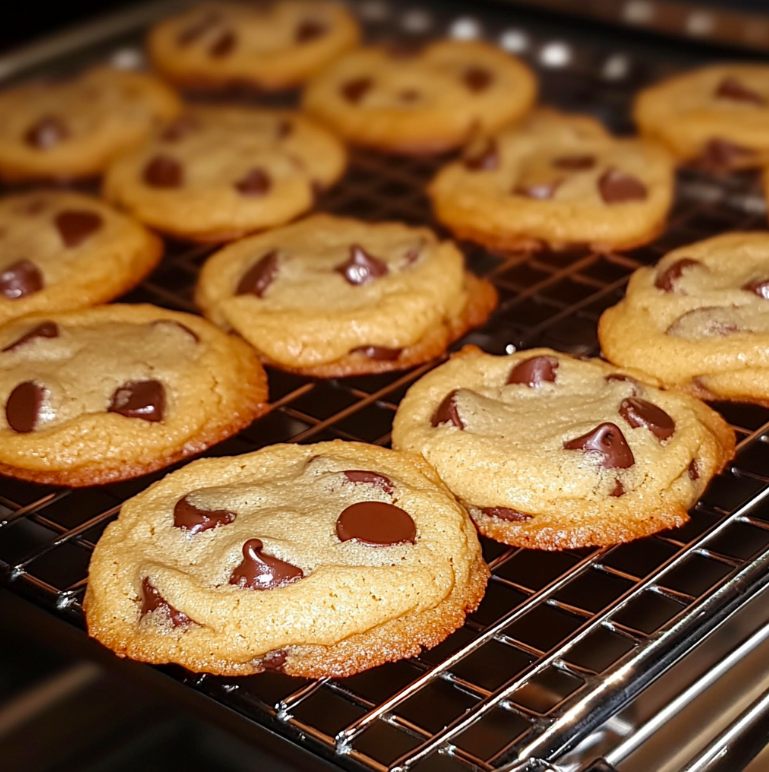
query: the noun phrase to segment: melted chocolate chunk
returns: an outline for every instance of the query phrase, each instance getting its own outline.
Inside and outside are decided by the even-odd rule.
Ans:
[[[267,289],[276,278],[278,271],[278,250],[273,250],[262,257],[243,275],[236,289],[236,295],[252,294],[259,298],[263,297]]]
[[[675,422],[665,411],[652,403],[636,397],[624,399],[620,406],[620,414],[633,428],[644,427],[648,429],[661,441],[665,440],[672,436],[675,431]]]
[[[537,200],[551,200],[562,183],[562,179],[555,179],[550,181],[530,184],[526,185],[517,185],[513,190],[513,194],[523,196]]]
[[[361,354],[372,360],[379,361],[394,361],[398,359],[403,349],[397,348],[391,348],[380,346],[365,346],[353,349],[349,354]]]
[[[54,322],[48,321],[44,321],[33,328],[13,343],[2,349],[2,352],[7,352],[15,350],[32,341],[39,338],[55,338],[59,336],[59,331],[58,327]]]
[[[434,412],[431,418],[431,423],[433,427],[449,423],[462,430],[466,427],[458,412],[456,401],[458,390],[454,390],[445,397]]]
[[[263,656],[261,663],[264,670],[279,672],[284,672],[284,666],[287,656],[286,650],[281,649],[269,652]]]
[[[389,270],[387,264],[367,252],[359,245],[352,245],[350,249],[350,258],[343,264],[336,267],[335,271],[341,274],[349,284],[357,286],[369,283],[388,274]]]
[[[753,279],[742,286],[742,289],[751,292],[764,299],[769,300],[769,279]]]
[[[207,13],[196,22],[182,30],[178,35],[176,41],[178,46],[183,47],[187,47],[202,37],[209,28],[219,23],[221,18],[219,14],[213,11]]]
[[[343,473],[347,480],[353,483],[366,483],[375,485],[380,488],[385,492],[389,494],[393,493],[394,486],[391,480],[385,476],[374,472],[358,470],[348,470]]]
[[[612,490],[609,495],[612,497],[622,497],[625,493],[625,489],[621,481],[617,478],[615,482],[614,488]]]
[[[191,329],[185,325],[174,320],[161,319],[159,320],[154,320],[151,324],[152,327],[158,327],[169,326],[181,330],[193,340],[197,343],[201,340],[198,335]]]
[[[295,38],[297,43],[307,43],[318,39],[326,35],[328,30],[326,26],[317,20],[308,19],[301,22],[297,28]]]
[[[606,422],[601,424],[586,434],[564,442],[563,447],[568,450],[576,450],[596,456],[600,467],[604,469],[628,468],[634,465],[634,456],[621,431],[615,424]]]
[[[236,513],[226,510],[208,510],[202,509],[190,503],[185,496],[176,503],[174,510],[174,526],[187,531],[194,535],[221,525],[231,524],[236,518]]]
[[[484,515],[512,522],[521,522],[532,519],[533,516],[529,514],[523,513],[514,509],[503,507],[490,507],[481,509]]]
[[[186,615],[173,607],[161,596],[159,592],[152,584],[148,578],[145,578],[142,583],[141,592],[142,605],[141,610],[141,617],[151,612],[158,610],[163,610],[169,619],[173,627],[183,627],[191,624],[191,619]]]
[[[70,136],[70,133],[67,125],[62,118],[54,115],[49,115],[41,118],[26,131],[25,138],[26,143],[38,149],[45,150],[55,146],[59,144]]]
[[[612,168],[606,171],[599,179],[598,184],[600,195],[605,203],[612,204],[646,200],[648,193],[646,186],[635,177],[620,170]]]
[[[693,459],[690,463],[688,470],[688,474],[691,480],[694,481],[698,480],[700,476],[699,467],[697,459]]]
[[[28,433],[34,430],[38,421],[41,409],[46,393],[46,389],[31,381],[25,381],[16,386],[10,394],[6,403],[6,420],[11,429],[19,433]]]
[[[594,168],[596,164],[596,160],[595,156],[589,155],[575,155],[573,156],[564,156],[556,158],[552,161],[552,166],[558,169],[574,171],[587,170]]]
[[[715,96],[719,98],[750,103],[761,106],[766,105],[766,100],[758,93],[748,88],[734,76],[726,76],[715,90]]]
[[[229,583],[245,589],[260,590],[268,590],[281,587],[303,578],[304,574],[301,569],[275,557],[261,553],[264,545],[260,539],[251,539],[242,546],[243,560],[234,570],[230,578]]]
[[[342,96],[349,102],[355,104],[359,104],[366,94],[373,87],[373,82],[371,78],[366,77],[362,77],[345,82],[340,89]]]
[[[151,422],[158,422],[163,420],[165,411],[165,390],[163,384],[156,380],[128,382],[117,388],[112,397],[108,412],[117,413],[129,418],[136,418]]]
[[[370,501],[357,503],[346,508],[339,516],[336,526],[337,537],[342,541],[356,541],[373,547],[410,543],[414,543],[416,539],[416,526],[410,515],[400,508],[388,503]]]
[[[695,164],[707,170],[720,171],[728,169],[748,157],[754,155],[754,151],[750,149],[725,139],[713,138],[706,143],[699,158],[695,160]]]
[[[240,180],[235,183],[235,187],[242,195],[252,197],[264,196],[270,191],[272,184],[271,178],[267,172],[260,168],[253,168]]]
[[[59,213],[54,220],[65,248],[76,248],[102,227],[103,221],[101,215],[91,211],[83,210],[66,210]]]
[[[219,59],[224,58],[230,55],[236,47],[237,39],[236,33],[230,30],[224,30],[217,38],[210,47],[208,52],[211,58]]]
[[[524,384],[532,388],[538,387],[545,382],[553,383],[556,379],[556,372],[559,366],[558,360],[551,356],[536,356],[520,362],[513,367],[507,379],[507,384]]]
[[[169,142],[175,142],[179,141],[197,130],[199,126],[198,122],[191,116],[188,115],[177,118],[164,128],[160,134],[160,138],[164,141]]]
[[[0,271],[0,296],[13,300],[19,299],[35,293],[41,290],[44,284],[42,274],[35,264],[26,259],[22,259]]]
[[[473,67],[464,72],[463,79],[466,86],[471,92],[480,93],[487,90],[493,82],[494,78],[493,74],[487,69],[479,67]]]
[[[500,161],[497,144],[494,140],[490,138],[486,142],[485,146],[481,150],[475,154],[465,158],[464,163],[465,167],[472,171],[490,171],[497,170],[500,165]]]
[[[681,258],[675,262],[662,272],[658,274],[655,280],[655,287],[665,292],[670,293],[676,291],[676,283],[682,276],[685,270],[694,267],[702,267],[700,262],[691,258]]]
[[[183,184],[183,167],[181,163],[172,157],[166,156],[156,156],[146,164],[143,174],[144,182],[151,187],[162,188],[180,188]]]

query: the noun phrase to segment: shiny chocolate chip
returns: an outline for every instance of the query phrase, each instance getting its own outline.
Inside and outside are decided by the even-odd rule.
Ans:
[[[355,104],[359,103],[373,86],[373,82],[371,78],[365,77],[361,77],[345,82],[340,89],[342,96],[349,102]]]
[[[615,484],[609,495],[612,497],[622,497],[625,493],[625,489],[623,484],[618,478],[615,480]]]
[[[183,47],[187,47],[202,37],[208,29],[218,23],[221,19],[220,14],[213,11],[207,13],[197,21],[182,30],[178,35],[176,41],[178,46]]]
[[[397,348],[390,348],[382,346],[364,346],[353,349],[349,354],[360,354],[370,359],[377,361],[394,361],[398,359],[403,349]]]
[[[562,183],[562,179],[555,179],[553,180],[525,185],[517,185],[513,190],[514,194],[537,200],[551,200]]]
[[[178,188],[182,186],[184,174],[182,164],[175,159],[169,156],[156,156],[147,163],[144,169],[143,176],[144,182],[151,187],[162,188]]]
[[[301,569],[277,558],[263,553],[263,542],[258,539],[251,539],[242,546],[243,560],[234,570],[228,582],[243,589],[262,590],[268,590],[282,587],[303,578],[304,574]]]
[[[764,299],[769,299],[769,279],[760,279],[753,279],[742,286],[742,289],[751,292]]]
[[[267,289],[277,277],[279,264],[278,263],[278,250],[273,250],[262,257],[243,275],[236,289],[236,295],[252,294],[259,298],[263,297]]]
[[[407,543],[414,543],[416,539],[416,526],[410,515],[400,508],[388,503],[371,501],[356,503],[346,508],[339,516],[336,526],[337,537],[342,541],[355,541],[371,546],[388,546]]]
[[[15,350],[36,339],[40,338],[49,339],[59,337],[59,327],[53,322],[49,321],[45,321],[37,325],[14,342],[2,349],[2,352],[7,352]]]
[[[163,420],[165,411],[165,390],[163,384],[156,380],[128,382],[117,388],[112,397],[108,412],[117,413],[129,418],[136,418],[151,422],[158,422]]]
[[[480,510],[487,516],[512,522],[521,522],[529,520],[533,518],[533,516],[511,508],[501,507],[490,507]]]
[[[284,667],[287,656],[286,650],[281,649],[268,652],[262,659],[261,664],[265,671],[284,672]]]
[[[721,82],[715,90],[715,96],[719,98],[742,102],[750,103],[761,106],[765,105],[766,101],[761,95],[745,86],[739,79],[733,76],[727,76]]]
[[[469,90],[474,93],[480,93],[485,91],[490,87],[493,82],[494,78],[493,74],[487,69],[480,67],[473,67],[465,71],[463,78],[464,83]]]
[[[689,476],[692,481],[698,480],[700,476],[699,465],[697,459],[693,459],[690,463],[687,471]]]
[[[208,52],[210,57],[217,59],[225,58],[231,54],[236,47],[237,39],[236,33],[230,30],[224,30],[217,38],[210,47]]]
[[[577,450],[596,457],[600,467],[605,469],[628,468],[634,465],[634,456],[619,427],[612,423],[606,422],[599,425],[589,432],[571,440],[564,442],[563,447],[568,450]]]
[[[151,326],[155,328],[169,327],[180,330],[189,337],[196,343],[200,341],[199,335],[187,326],[174,320],[162,319],[151,321]]]
[[[74,248],[80,245],[102,227],[103,221],[101,215],[91,211],[83,210],[66,210],[59,213],[55,219],[55,223],[65,248]]]
[[[235,187],[241,195],[252,197],[258,197],[266,195],[270,190],[272,186],[272,180],[268,173],[262,169],[257,167],[247,172],[245,176],[235,183]]]
[[[500,160],[497,143],[490,138],[480,150],[464,159],[464,164],[466,168],[472,171],[490,171],[497,170],[500,165]]]
[[[350,250],[350,257],[346,262],[336,267],[335,271],[341,274],[349,284],[357,286],[367,284],[388,274],[389,270],[386,263],[368,253],[359,245],[351,245]]]
[[[507,379],[507,384],[524,384],[532,388],[538,387],[545,382],[553,383],[556,379],[556,372],[559,366],[558,360],[551,356],[536,356],[520,362],[513,367]]]
[[[166,126],[160,133],[160,137],[163,141],[170,142],[177,142],[191,134],[197,130],[199,126],[198,122],[191,116],[187,115],[178,118]]]
[[[672,436],[675,431],[675,422],[665,411],[652,403],[636,397],[624,399],[620,406],[620,415],[634,428],[643,427],[648,429],[661,441],[665,440]]]
[[[648,193],[646,186],[637,178],[618,169],[613,168],[608,170],[599,178],[598,185],[600,194],[604,202],[608,204],[614,204],[646,200]]]
[[[376,485],[386,493],[390,494],[394,491],[394,486],[391,480],[387,477],[383,475],[369,471],[357,470],[350,470],[342,472],[347,480],[353,483],[364,483]]]
[[[221,525],[228,525],[236,519],[236,513],[226,510],[205,510],[190,503],[185,496],[176,503],[174,510],[174,526],[185,530],[194,535]]]
[[[46,393],[46,389],[31,381],[21,383],[13,389],[6,403],[6,420],[11,429],[19,433],[28,433],[34,430],[39,419],[40,412]]]
[[[695,164],[707,170],[719,171],[726,170],[755,154],[753,150],[721,138],[713,138],[706,143],[698,159],[695,159]]]
[[[319,39],[327,34],[327,27],[323,24],[316,20],[308,19],[303,21],[297,26],[295,39],[297,43],[307,43]]]
[[[691,258],[681,258],[672,264],[661,273],[658,273],[655,282],[655,287],[667,293],[676,292],[676,283],[687,269],[703,266],[700,262]]]
[[[147,577],[142,581],[141,594],[142,603],[141,612],[141,617],[151,612],[159,610],[163,610],[170,621],[173,627],[183,627],[191,624],[191,620],[188,616],[171,606],[161,595]]]
[[[36,265],[29,260],[22,259],[0,271],[0,296],[13,300],[22,298],[40,291],[44,287],[43,277]]]
[[[588,170],[593,168],[596,164],[596,158],[592,155],[575,155],[571,156],[563,156],[553,159],[552,164],[553,167],[559,169],[573,171]]]
[[[452,424],[461,430],[465,429],[465,425],[458,412],[457,401],[456,401],[458,390],[455,390],[446,395],[446,396],[435,410],[431,418],[431,426],[436,427],[445,424]]]
[[[53,115],[49,115],[41,118],[26,131],[25,138],[26,143],[38,149],[45,150],[53,147],[59,144],[70,136],[69,128],[61,117]]]

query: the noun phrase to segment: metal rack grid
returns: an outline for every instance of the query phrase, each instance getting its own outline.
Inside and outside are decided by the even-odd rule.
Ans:
[[[174,666],[163,669],[191,688],[333,761],[354,769],[493,770],[530,757],[553,761],[583,738],[767,582],[769,562],[769,410],[754,405],[718,405],[738,433],[739,451],[733,465],[713,482],[683,528],[614,548],[536,554],[481,539],[493,574],[485,599],[464,627],[439,646],[410,661],[394,663],[342,680],[309,681],[271,672],[241,679],[194,675]],[[463,338],[494,354],[511,347],[549,346],[580,355],[597,355],[596,324],[601,311],[619,300],[629,275],[674,247],[730,229],[764,228],[765,208],[754,174],[718,178],[685,170],[680,175],[677,203],[666,233],[652,245],[621,255],[585,251],[498,255],[469,244],[463,245],[470,268],[495,280],[502,302],[486,326]],[[140,479],[76,492],[0,479],[0,582],[70,623],[83,626],[81,605],[91,549],[123,501],[168,471]],[[616,129],[626,128],[631,89],[671,68],[669,61],[653,66],[627,56],[537,36],[528,29],[499,27],[491,10],[481,18],[457,18],[447,3],[442,14],[376,2],[359,4],[373,39],[414,33],[476,35],[486,23],[506,46],[527,54],[542,76],[544,102],[593,112]],[[311,442],[343,437],[387,446],[394,411],[405,390],[433,364],[408,372],[318,382],[273,370],[269,372],[273,410],[237,436],[212,449],[207,455],[237,454],[278,442]],[[343,183],[322,196],[318,208],[371,220],[398,219],[413,223],[432,222],[423,187],[441,162],[433,159],[392,159],[359,150]],[[212,249],[171,243],[160,268],[124,300],[193,311],[192,292],[198,269]],[[105,56],[137,59],[138,32],[125,31],[120,40],[98,40],[94,51],[78,51],[76,64]],[[74,66],[71,53],[62,64]]]

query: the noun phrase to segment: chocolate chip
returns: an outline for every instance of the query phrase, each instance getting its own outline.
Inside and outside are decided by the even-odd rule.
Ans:
[[[165,411],[165,390],[162,384],[156,380],[128,382],[117,388],[112,397],[108,412],[117,413],[129,418],[138,418],[150,422],[158,422],[163,420]]]
[[[279,140],[285,139],[292,135],[295,129],[293,122],[288,119],[282,119],[277,123],[276,135]]]
[[[253,168],[241,179],[235,183],[235,187],[243,196],[256,197],[266,195],[271,188],[272,184],[271,178],[262,168]]]
[[[268,671],[284,672],[284,666],[287,656],[286,650],[281,649],[268,652],[262,659],[261,664],[264,669]]]
[[[562,183],[561,179],[555,179],[550,181],[538,183],[534,183],[527,185],[517,185],[513,190],[513,194],[523,196],[537,200],[551,200]]]
[[[335,271],[341,274],[349,284],[357,286],[367,284],[388,274],[389,270],[387,264],[368,253],[359,245],[351,245],[350,250],[350,257],[345,263],[336,267]]]
[[[742,286],[742,289],[751,292],[764,299],[769,299],[769,279],[753,279]]]
[[[25,140],[27,144],[42,150],[48,149],[57,145],[68,138],[70,134],[67,124],[60,117],[53,115],[49,115],[41,118],[26,131],[25,136]]]
[[[623,468],[628,468],[634,465],[634,456],[621,431],[615,424],[606,422],[599,425],[589,432],[576,438],[563,443],[563,447],[568,450],[578,450],[596,457],[600,467],[604,469]]]
[[[625,493],[625,489],[621,481],[617,478],[615,482],[614,488],[612,490],[609,495],[612,497],[622,497]]]
[[[523,513],[514,509],[503,507],[491,507],[489,508],[484,508],[481,510],[485,515],[499,519],[514,522],[521,522],[532,519],[534,517],[529,514]]]
[[[355,104],[360,103],[363,98],[373,85],[372,79],[367,77],[361,77],[346,82],[341,86],[340,90],[344,98],[349,102]]]
[[[538,387],[545,382],[553,383],[556,379],[556,372],[559,366],[558,360],[551,356],[536,356],[518,363],[512,369],[506,382],[508,384],[524,384],[532,388]]]
[[[466,427],[458,412],[456,400],[458,390],[455,390],[446,395],[433,414],[431,418],[431,423],[433,427],[449,423],[462,430]]]
[[[761,106],[766,105],[766,100],[758,93],[748,88],[734,76],[727,76],[721,82],[715,90],[715,97],[722,98],[742,102],[752,103]]]
[[[2,353],[12,351],[38,338],[55,338],[59,336],[59,331],[58,327],[54,322],[48,321],[44,321],[33,328],[13,343],[2,349]]]
[[[369,501],[354,504],[346,508],[339,516],[336,526],[337,537],[342,541],[355,541],[371,546],[388,546],[407,543],[414,543],[416,539],[416,526],[410,515],[400,508],[388,503]]]
[[[350,354],[360,354],[370,359],[377,361],[394,361],[398,359],[403,349],[397,348],[391,348],[380,346],[365,346],[363,347],[358,347],[350,351]]]
[[[260,539],[251,539],[242,546],[243,560],[234,570],[228,582],[244,589],[263,590],[268,590],[281,587],[303,578],[304,574],[301,569],[275,557],[261,553],[264,545]]]
[[[394,491],[394,486],[391,480],[385,476],[374,472],[358,470],[350,470],[342,472],[349,482],[356,483],[366,483],[375,485],[380,488],[386,493],[390,494]]]
[[[169,619],[173,627],[183,627],[191,624],[191,619],[186,615],[173,607],[161,596],[159,592],[152,584],[148,578],[145,578],[142,583],[141,592],[142,603],[141,612],[141,617],[151,612],[159,610],[163,610]]]
[[[44,284],[42,274],[34,263],[26,259],[22,259],[0,271],[0,296],[13,300],[19,299],[35,293],[41,290]]]
[[[46,393],[45,389],[31,381],[21,383],[13,389],[6,403],[6,420],[11,429],[19,433],[28,433],[34,430],[38,421],[40,412]]]
[[[278,250],[273,250],[262,257],[243,275],[236,289],[236,295],[252,294],[259,298],[263,297],[267,289],[276,278],[278,271]]]
[[[589,155],[575,155],[573,156],[564,156],[556,158],[552,161],[552,167],[559,169],[577,171],[582,170],[586,170],[594,168],[596,161],[595,156]]]
[[[168,156],[156,156],[146,164],[143,174],[144,182],[151,187],[164,188],[180,188],[183,184],[183,168],[180,162],[173,158]]]
[[[176,502],[174,510],[174,526],[190,532],[194,535],[221,525],[231,524],[236,518],[236,513],[226,510],[208,510],[202,509],[190,503],[186,496]]]
[[[624,399],[620,406],[620,414],[633,428],[644,427],[648,429],[660,440],[665,440],[672,436],[675,431],[675,422],[665,411],[652,403],[636,397]]]
[[[219,23],[221,19],[220,14],[214,11],[210,11],[204,15],[201,19],[182,30],[178,35],[176,41],[178,46],[185,47],[190,45],[202,37],[209,28]]]
[[[699,158],[695,159],[695,164],[706,170],[717,171],[725,170],[742,161],[746,158],[754,155],[754,150],[720,138],[713,138],[706,143]]]
[[[208,52],[210,57],[218,59],[227,57],[235,49],[237,38],[236,34],[230,30],[224,30],[218,37],[210,47]]]
[[[74,248],[81,244],[102,227],[103,220],[101,216],[95,212],[84,210],[66,210],[61,212],[56,216],[55,223],[65,247]]]
[[[464,164],[466,168],[472,171],[490,171],[497,170],[500,165],[500,161],[497,144],[494,140],[490,138],[486,142],[484,147],[478,152],[464,159]]]
[[[658,274],[655,280],[655,287],[669,293],[676,291],[676,283],[687,269],[695,267],[703,267],[700,262],[691,258],[681,258],[672,264],[660,274]]]
[[[163,141],[172,142],[176,142],[184,138],[198,129],[199,125],[196,119],[191,116],[187,115],[178,118],[170,123],[160,132],[160,137]]]
[[[614,204],[635,201],[642,201],[647,199],[648,193],[646,186],[634,176],[620,170],[612,168],[608,170],[599,178],[598,185],[600,194],[604,202],[608,204]]]
[[[693,459],[690,463],[688,470],[688,474],[691,480],[694,481],[698,480],[700,476],[699,467],[697,459]]]
[[[308,19],[301,22],[296,30],[296,43],[308,43],[326,35],[328,30],[325,25],[315,20]]]
[[[473,67],[464,72],[463,79],[464,83],[469,90],[475,93],[479,93],[487,90],[491,85],[494,79],[493,74],[487,69],[479,67]]]
[[[156,328],[164,326],[182,330],[184,333],[197,343],[201,340],[198,335],[191,329],[185,325],[174,320],[161,319],[151,322],[151,326]]]

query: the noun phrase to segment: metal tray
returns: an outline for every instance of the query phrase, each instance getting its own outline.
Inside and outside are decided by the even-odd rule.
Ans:
[[[542,770],[583,740],[769,582],[769,410],[754,405],[716,405],[737,430],[740,451],[732,465],[711,484],[686,527],[616,548],[536,553],[481,540],[494,574],[484,600],[465,626],[441,645],[415,659],[386,665],[344,680],[310,681],[273,673],[239,679],[192,675],[175,666],[160,669],[189,691],[206,696],[205,709],[216,719],[263,726],[300,747],[346,768],[361,770],[482,770],[518,768],[518,760],[539,759]],[[492,278],[500,292],[501,304],[486,326],[462,339],[497,354],[514,347],[549,346],[580,355],[597,355],[596,324],[601,311],[619,301],[629,274],[677,246],[732,229],[764,228],[766,213],[756,175],[744,173],[718,177],[682,170],[669,228],[654,244],[625,254],[597,254],[583,250],[559,253],[498,255],[464,243],[469,267]],[[552,27],[493,4],[444,2],[429,8],[393,0],[366,0],[355,5],[373,40],[427,35],[486,36],[527,59],[540,71],[544,103],[593,113],[617,131],[629,130],[628,103],[637,86],[698,60],[681,50],[617,39],[615,50],[576,30]],[[164,473],[99,488],[71,491],[0,479],[0,584],[74,628],[83,627],[81,605],[92,547],[123,502]],[[431,364],[406,373],[317,381],[270,370],[271,412],[240,434],[213,449],[208,455],[238,454],[278,442],[312,442],[341,437],[387,446],[394,410],[406,390]],[[320,200],[318,208],[371,220],[396,219],[419,224],[433,222],[422,187],[440,165],[440,159],[395,159],[357,150],[346,178]],[[0,82],[43,76],[107,59],[121,66],[142,66],[140,43],[145,23],[169,9],[162,3],[90,26],[0,60]],[[195,277],[211,248],[170,243],[162,264],[125,302],[147,302],[191,312]],[[67,625],[57,625],[63,641]]]

